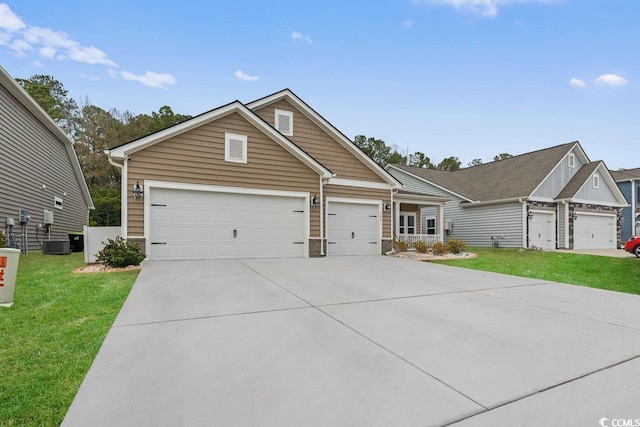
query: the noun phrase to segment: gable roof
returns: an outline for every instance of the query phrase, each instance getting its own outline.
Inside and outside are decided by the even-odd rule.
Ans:
[[[332,172],[317,161],[295,144],[273,128],[238,100],[228,104],[209,111],[177,124],[165,129],[105,151],[111,159],[124,160],[127,156],[163,141],[191,130],[230,114],[237,113],[260,130],[283,148],[310,168],[324,177],[329,178],[333,176]]]
[[[308,118],[323,130],[347,150],[386,182],[396,188],[401,188],[402,184],[383,168],[374,161],[367,155],[348,138],[328,121],[307,104],[292,91],[287,88],[280,91],[251,102],[247,104],[247,107],[252,110],[258,109],[283,99],[285,99],[295,106]]]
[[[46,128],[64,145],[82,193],[86,204],[89,209],[95,209],[94,205],[72,142],[67,135],[63,132],[40,106],[17,82],[1,65],[0,67],[0,84],[42,124]]]
[[[635,180],[640,180],[640,168],[636,168],[632,169],[624,169],[616,171],[609,171],[616,182],[630,181]]]
[[[525,198],[531,195],[535,190],[571,150],[577,147],[584,158],[589,160],[577,141],[515,156],[505,159],[467,168],[452,172],[401,165],[390,165],[393,167],[410,173],[453,194],[458,195],[470,201],[486,201]]]
[[[565,186],[555,198],[561,200],[564,199],[572,199],[580,190],[602,162],[600,160],[582,165],[580,169],[576,172],[569,182]]]

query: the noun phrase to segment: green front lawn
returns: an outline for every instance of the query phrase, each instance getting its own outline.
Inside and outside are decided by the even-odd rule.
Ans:
[[[29,425],[56,426],[60,424],[109,329],[128,294],[137,276],[137,271],[113,273],[73,274],[72,270],[84,265],[82,252],[69,255],[43,255],[37,251],[21,255],[13,307],[7,308],[0,307],[0,425],[7,426]]]
[[[624,258],[618,258],[555,252],[534,251],[513,249],[475,248],[467,248],[468,252],[478,253],[478,257],[474,259],[438,261],[438,263],[461,267],[545,280],[579,285],[635,294],[640,294],[640,260],[634,257]]]

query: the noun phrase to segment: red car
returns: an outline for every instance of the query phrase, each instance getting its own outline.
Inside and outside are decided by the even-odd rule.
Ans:
[[[640,258],[640,235],[632,237],[626,242],[624,250],[628,252],[633,254],[637,256],[636,257]]]

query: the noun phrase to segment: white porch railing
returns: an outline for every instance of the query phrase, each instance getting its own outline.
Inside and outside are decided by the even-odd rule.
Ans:
[[[442,240],[441,236],[438,234],[402,234],[398,236],[398,240],[407,243],[409,246],[409,248],[412,248],[414,243],[421,241],[427,244],[431,245]]]

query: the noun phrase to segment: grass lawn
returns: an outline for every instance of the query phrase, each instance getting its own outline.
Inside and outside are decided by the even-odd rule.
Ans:
[[[438,263],[467,268],[507,274],[550,281],[566,283],[635,294],[640,294],[640,260],[634,257],[620,258],[553,252],[533,251],[514,249],[474,248],[467,248],[468,252],[478,253],[478,257],[474,259],[438,261]]]
[[[31,252],[26,255],[21,254],[13,307],[7,308],[0,307],[0,426],[20,426],[24,425],[55,426],[60,424],[109,329],[137,277],[138,271],[111,273],[73,274],[72,270],[84,265],[82,252],[68,255],[43,255],[39,252]]]

